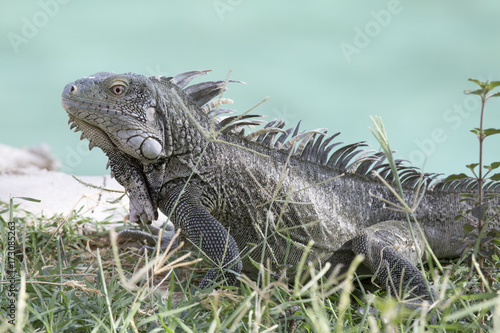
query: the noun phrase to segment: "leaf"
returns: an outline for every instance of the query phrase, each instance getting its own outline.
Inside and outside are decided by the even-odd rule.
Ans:
[[[500,86],[500,81],[493,81],[489,83],[489,90],[493,90],[495,87]]]
[[[473,134],[479,135],[480,132],[481,134],[481,130],[479,128],[475,128],[472,130],[469,131],[473,133],[475,133]]]
[[[484,197],[485,201],[490,200],[494,200],[498,198],[499,196],[499,194],[497,193],[486,192],[485,194],[484,192]],[[500,210],[500,207],[492,207],[495,208],[499,208]]]
[[[38,202],[38,203],[42,201],[39,199],[32,198],[28,197],[15,197],[16,199],[20,199],[33,202]]]
[[[466,178],[470,178],[470,177],[463,173],[459,173],[461,174],[453,174],[449,176],[445,179],[445,182],[447,182],[462,179]]]
[[[463,227],[466,234],[467,234],[477,229],[472,225],[469,223],[468,223],[463,226]]]
[[[500,238],[500,231],[495,229],[492,229],[488,231],[487,236],[491,237],[495,239],[496,239]]]
[[[500,92],[498,92],[496,93],[492,94],[488,97],[496,97],[500,96]]]
[[[473,205],[476,201],[477,200],[473,197],[469,198],[464,198],[460,199],[460,202],[471,202]],[[465,215],[464,213],[463,215]]]
[[[484,166],[485,169],[489,170],[493,170],[499,167],[500,167],[500,162],[493,162],[492,164],[488,166],[489,165]]]
[[[469,78],[468,81],[475,83],[481,87],[483,88],[486,84],[483,82],[476,79]]]
[[[488,178],[494,181],[500,181],[500,173],[497,173],[493,175]]]
[[[494,250],[493,249],[483,248],[483,249],[478,251],[478,254],[484,258],[488,258],[492,256],[494,254]]]
[[[466,90],[465,89],[464,94],[475,94],[481,96],[485,93],[486,90],[484,89],[480,89],[476,90],[473,90],[475,91],[470,90]]]
[[[500,129],[496,129],[490,128],[488,129],[484,129],[483,131],[486,137],[487,136],[488,136],[500,133]]]
[[[475,168],[476,167],[480,164],[478,163],[474,163],[472,164],[467,165],[465,166],[473,172]]]
[[[488,208],[488,203],[484,203],[480,205],[473,208],[472,207],[471,214],[471,215],[477,218],[477,219],[484,220],[484,216]]]

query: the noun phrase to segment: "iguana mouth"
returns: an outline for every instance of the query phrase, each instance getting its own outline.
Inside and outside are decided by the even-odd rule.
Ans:
[[[102,113],[106,114],[111,113],[112,116],[115,116],[117,114],[121,114],[125,116],[133,116],[121,108],[115,108],[108,104],[101,103],[97,103],[92,101],[84,100],[76,100],[65,97],[64,93],[61,102],[62,105],[69,114],[75,115],[76,112],[73,112],[72,107],[79,111],[92,110],[97,110]]]

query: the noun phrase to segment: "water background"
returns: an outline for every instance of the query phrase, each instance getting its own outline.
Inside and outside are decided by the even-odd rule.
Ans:
[[[463,89],[475,89],[468,77],[500,81],[500,2],[496,1],[301,1],[244,1],[240,0],[202,1],[83,1],[41,0],[37,1],[1,1],[0,9],[0,143],[21,147],[46,143],[61,161],[63,171],[78,175],[107,175],[105,155],[98,149],[90,150],[67,125],[68,118],[60,103],[60,95],[66,83],[99,71],[134,72],[149,75],[171,75],[193,69],[212,69],[209,79],[224,79],[231,69],[231,78],[246,81],[246,85],[231,85],[225,97],[235,99],[234,108],[244,111],[269,95],[271,99],[255,110],[271,119],[283,117],[291,126],[302,119],[302,129],[328,128],[330,133],[341,131],[340,141],[370,141],[373,149],[379,149],[369,129],[371,116],[381,116],[386,126],[392,148],[398,151],[398,157],[409,159],[420,167],[427,154],[426,171],[449,173],[463,172],[465,164],[477,161],[477,139],[468,131],[479,124],[479,99],[463,95]],[[500,104],[492,99],[487,107],[485,127],[500,128]],[[500,153],[498,137],[486,140],[486,162],[500,161]]]

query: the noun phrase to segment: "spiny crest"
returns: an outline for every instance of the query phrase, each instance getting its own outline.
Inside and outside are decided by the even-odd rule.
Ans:
[[[234,116],[220,116],[224,114],[237,112],[233,109],[219,108],[224,104],[233,104],[232,100],[225,98],[213,99],[225,91],[227,82],[242,82],[233,80],[225,81],[209,81],[185,87],[196,77],[208,74],[210,70],[191,71],[178,74],[173,77],[161,78],[177,85],[195,105],[199,107],[211,118],[216,117],[215,120],[221,130],[225,133],[231,132],[252,141],[289,153],[298,158],[330,167],[344,172],[353,173],[367,177],[373,177],[372,172],[376,172],[383,178],[389,181],[394,181],[394,176],[383,152],[360,149],[369,146],[364,142],[360,142],[343,145],[344,142],[331,142],[341,133],[339,132],[327,137],[327,129],[322,128],[308,131],[299,131],[300,121],[295,128],[284,129],[286,124],[283,120],[277,119],[267,122],[252,118],[258,118],[264,116],[249,114]],[[478,183],[471,179],[463,179],[447,182],[437,173],[422,173],[419,168],[409,165],[407,160],[396,160],[398,174],[403,187],[415,188],[422,181],[426,188],[447,191],[472,191],[476,189]],[[485,190],[500,191],[500,182],[491,181],[485,185]],[[263,128],[255,130],[245,135],[245,126],[251,127],[264,124]]]

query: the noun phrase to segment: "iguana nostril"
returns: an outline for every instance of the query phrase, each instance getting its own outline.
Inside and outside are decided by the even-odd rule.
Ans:
[[[70,89],[71,94],[72,93],[77,91],[77,86],[76,85],[72,85]]]

